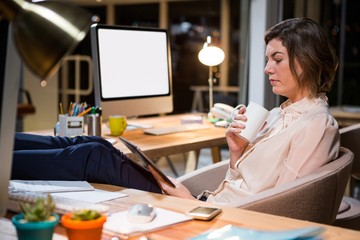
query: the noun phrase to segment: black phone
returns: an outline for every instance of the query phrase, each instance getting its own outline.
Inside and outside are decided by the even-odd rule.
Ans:
[[[187,215],[193,217],[194,219],[205,220],[210,220],[212,219],[219,214],[222,210],[221,208],[213,207],[209,207],[199,206],[187,212]]]

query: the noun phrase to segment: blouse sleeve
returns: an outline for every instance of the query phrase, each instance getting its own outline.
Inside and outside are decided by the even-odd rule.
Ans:
[[[280,172],[278,181],[276,185],[280,185],[283,184],[310,173],[330,161],[336,158],[340,147],[340,138],[337,123],[331,115],[318,114],[301,125],[298,129],[294,137],[291,142],[288,156],[285,160],[282,168]]]

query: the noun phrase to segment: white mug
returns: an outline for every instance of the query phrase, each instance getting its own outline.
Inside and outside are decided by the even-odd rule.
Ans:
[[[250,102],[247,107],[245,105],[241,104],[237,105],[232,113],[232,118],[234,121],[238,121],[244,124],[246,128],[242,130],[237,136],[241,137],[246,140],[246,141],[251,142],[256,138],[257,134],[261,129],[265,122],[265,121],[269,114],[269,111],[260,105],[254,102],[250,101]],[[247,118],[246,122],[240,121],[242,120],[234,120],[235,115],[239,112],[237,111],[242,107],[246,107],[246,110],[244,114]]]

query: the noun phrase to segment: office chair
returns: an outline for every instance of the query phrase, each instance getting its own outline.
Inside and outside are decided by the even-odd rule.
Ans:
[[[354,157],[351,171],[351,175],[348,183],[350,195],[348,196],[344,196],[340,206],[339,212],[334,223],[334,225],[353,229],[360,230],[360,208],[359,193],[356,194],[354,190],[356,181],[360,181],[360,123],[346,127],[340,129],[340,137],[341,145],[349,149],[354,153]]]
[[[297,179],[284,185],[258,193],[244,199],[237,207],[250,210],[277,215],[304,220],[327,224],[334,223],[350,174],[353,157],[353,153],[349,150],[345,148],[341,148],[338,158],[330,162],[308,175]],[[201,168],[178,178],[190,191],[194,195],[198,195],[205,189],[212,190],[216,189],[225,176],[228,166],[229,161],[227,160]]]

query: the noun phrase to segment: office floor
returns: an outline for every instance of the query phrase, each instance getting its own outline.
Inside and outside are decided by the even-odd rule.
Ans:
[[[185,153],[183,154],[171,155],[170,158],[179,176],[183,175],[185,172],[186,162],[186,158],[187,154]],[[199,160],[197,168],[199,168],[212,164],[211,149],[209,148],[205,148],[207,149],[202,149],[200,152]],[[174,174],[165,158],[162,158],[157,161],[157,165],[169,176],[176,178],[175,174]],[[223,148],[221,151],[222,160],[226,160],[230,157],[229,156],[228,150]]]

